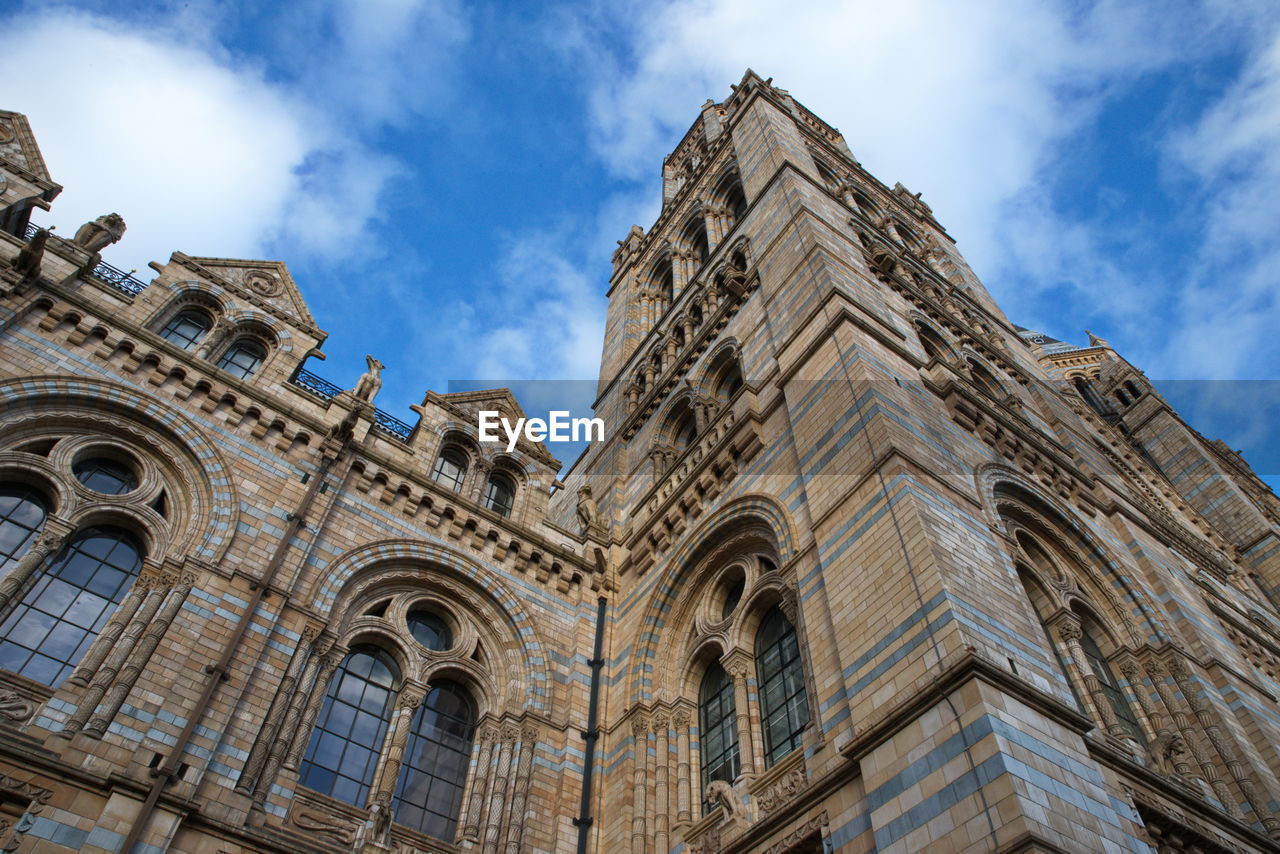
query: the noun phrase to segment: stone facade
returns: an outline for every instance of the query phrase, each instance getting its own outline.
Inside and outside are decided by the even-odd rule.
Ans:
[[[1197,434],[1105,340],[1077,348],[1010,324],[919,196],[867,175],[836,130],[750,71],[724,103],[709,102],[664,166],[662,214],[648,232],[635,226],[615,252],[597,410],[609,429],[558,483],[560,464],[538,443],[513,450],[474,441],[479,408],[521,414],[506,390],[426,395],[411,425],[376,409],[377,359],[354,391],[337,389],[302,367],[325,340],[283,263],[173,255],[148,284],[101,263],[97,251],[124,227],[109,218],[69,240],[27,228],[28,213],[58,194],[23,116],[0,112],[0,498],[42,511],[14,546],[0,582],[0,635],[33,655],[0,674],[0,847],[17,851],[366,852],[1279,851],[1280,503],[1236,453]],[[122,531],[141,561],[76,651],[61,658],[13,622],[91,531]],[[420,772],[456,782],[438,825],[408,821],[430,715],[445,684],[471,698],[460,766]],[[328,778],[316,770],[358,656],[389,673],[375,704],[376,735],[354,743]],[[57,680],[32,677],[40,649],[67,667]],[[88,472],[95,464],[129,482],[112,495]]]

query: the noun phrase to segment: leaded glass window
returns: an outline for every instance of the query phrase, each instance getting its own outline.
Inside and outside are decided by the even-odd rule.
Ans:
[[[450,447],[443,450],[437,459],[432,474],[434,480],[455,491],[460,490],[466,473],[467,465],[467,460],[464,454],[455,448]]]
[[[51,564],[37,575],[34,583],[0,625],[0,667],[53,687],[57,686],[70,673],[106,623],[141,569],[143,548],[129,535],[117,528],[88,528],[77,535]]]
[[[161,336],[184,349],[189,350],[196,346],[213,325],[208,313],[195,309],[189,309],[180,312],[170,320],[160,332]]]
[[[394,664],[386,653],[374,647],[363,646],[352,649],[332,678],[326,698],[310,741],[300,771],[300,783],[309,788],[359,807],[366,803],[380,751],[394,706],[394,694],[398,677]]]
[[[252,376],[266,359],[266,350],[262,345],[255,341],[243,339],[233,343],[217,362],[218,367],[239,378],[246,379]]]
[[[424,646],[434,651],[442,651],[448,649],[452,643],[452,637],[447,623],[439,616],[428,611],[415,611],[408,614],[407,621],[411,633],[416,640]]]
[[[453,681],[441,681],[431,687],[414,716],[394,797],[393,809],[396,822],[436,838],[452,842],[461,806],[476,722],[476,708],[466,689]]]
[[[755,651],[764,736],[766,766],[771,765],[801,745],[803,731],[809,722],[809,711],[798,639],[794,628],[776,605],[766,614],[756,635]]]
[[[1079,640],[1091,669],[1100,682],[1103,694],[1114,712],[1120,726],[1140,744],[1147,743],[1140,726],[1110,666],[1091,633],[1086,625]]]
[[[136,489],[138,484],[137,478],[130,467],[118,461],[101,457],[91,457],[77,462],[73,465],[73,474],[80,483],[93,491],[107,495],[120,495]]]
[[[721,664],[713,661],[702,680],[699,696],[699,734],[701,762],[701,789],[704,793],[711,782],[718,780],[732,783],[739,773],[738,736],[733,682]],[[703,804],[704,815],[711,810],[712,804],[704,799]]]
[[[23,556],[43,526],[47,513],[47,506],[42,496],[31,488],[23,485],[0,486],[0,571],[6,570]]]
[[[509,517],[514,503],[515,491],[515,486],[509,477],[503,474],[495,473],[489,478],[485,500],[486,506],[502,516]]]

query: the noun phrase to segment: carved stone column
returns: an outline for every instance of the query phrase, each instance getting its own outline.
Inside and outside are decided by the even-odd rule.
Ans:
[[[1144,716],[1157,734],[1160,748],[1165,754],[1163,758],[1171,762],[1178,777],[1188,782],[1194,780],[1196,774],[1187,758],[1190,754],[1186,741],[1180,734],[1174,733],[1168,724],[1164,715],[1154,708],[1147,693],[1143,687],[1143,673],[1137,662],[1131,658],[1126,658],[1120,662],[1120,669],[1133,690]]]
[[[401,691],[396,703],[396,709],[390,729],[390,737],[385,741],[386,747],[382,751],[371,788],[368,806],[380,810],[376,814],[380,820],[375,822],[375,841],[383,843],[390,826],[391,803],[400,772],[413,718],[425,694],[424,687],[407,685]]]
[[[669,718],[664,714],[657,714],[652,721],[652,731],[655,737],[655,747],[656,753],[653,776],[654,782],[654,829],[653,838],[656,851],[669,851],[669,828],[671,809],[669,786]]]
[[[335,670],[341,663],[346,653],[344,649],[334,648],[321,658],[315,677],[315,681],[297,730],[292,733],[292,743],[286,754],[284,766],[287,770],[297,771],[310,738],[311,732],[328,691],[328,684]]]
[[[507,830],[506,854],[521,854],[522,844],[531,778],[533,758],[538,736],[538,726],[526,723],[521,729],[519,747],[517,753],[516,769]]]
[[[1203,696],[1201,688],[1193,678],[1180,657],[1174,657],[1169,663],[1169,670],[1200,724],[1227,766],[1229,772],[1271,838],[1280,838],[1280,820],[1269,810],[1268,801],[1278,800],[1266,781],[1265,771],[1255,779],[1220,726],[1220,721]]]
[[[1121,725],[1102,688],[1101,682],[1090,666],[1081,642],[1082,630],[1080,622],[1073,614],[1059,621],[1058,633],[1068,650],[1070,660],[1085,684],[1088,696],[1103,724],[1103,728],[1106,733],[1123,742],[1129,735]]]
[[[499,854],[502,843],[502,824],[509,786],[513,751],[519,733],[514,724],[508,723],[501,726],[500,738],[496,751],[498,758],[491,783],[482,854]]]
[[[753,669],[750,657],[741,649],[730,654],[723,662],[726,671],[733,681],[734,689],[736,722],[738,739],[740,775],[749,777],[753,776],[761,765],[756,755],[756,749],[759,739],[755,738],[752,723],[752,711],[750,699],[749,679]]]
[[[286,711],[293,704],[294,691],[302,674],[302,669],[315,660],[314,647],[316,632],[315,626],[307,626],[300,639],[282,679],[264,719],[261,729],[236,782],[236,789],[245,794],[255,793],[255,786],[281,731]],[[280,769],[277,763],[271,776]],[[269,780],[263,788],[270,784]]]
[[[676,795],[676,814],[678,823],[686,823],[692,820],[691,790],[692,786],[690,746],[690,737],[691,715],[687,709],[677,709],[672,716],[672,725],[676,732],[677,746]]]
[[[140,595],[140,604],[135,610],[134,615],[93,673],[86,691],[81,697],[75,711],[65,723],[61,735],[68,738],[82,729],[88,721],[124,666],[138,641],[159,609],[168,591],[165,578],[151,576],[137,578],[133,587]]]
[[[1204,752],[1199,736],[1194,730],[1182,709],[1169,683],[1170,676],[1158,660],[1149,660],[1145,668],[1153,683],[1176,728],[1191,751],[1196,760],[1201,772],[1226,810],[1235,817],[1242,818],[1237,801],[1219,774],[1216,766]]]
[[[648,744],[649,726],[644,714],[635,714],[631,723],[634,737],[632,842],[631,846],[632,854],[646,854],[646,835],[648,772]]]
[[[307,636],[314,630],[309,626],[298,649],[305,652],[305,668],[288,697],[282,721],[274,729],[269,742],[265,739],[260,740],[260,744],[270,744],[259,773],[246,764],[244,777],[249,777],[247,787],[251,787],[257,800],[264,801],[270,786],[274,781],[284,760],[285,755],[297,729],[306,700],[312,689],[323,656],[328,651],[329,641],[315,641]]]
[[[5,613],[20,590],[51,555],[55,555],[63,549],[74,529],[70,524],[54,517],[47,518],[41,531],[26,553],[0,581],[0,614]]]
[[[137,613],[140,605],[144,601],[157,579],[155,575],[145,572],[135,580],[131,588],[75,670],[67,680],[67,684],[84,687],[88,685],[107,657],[116,647],[116,643]]]
[[[195,583],[195,574],[185,572],[176,582],[176,586],[169,590],[160,609],[137,644],[115,682],[110,688],[103,699],[101,708],[85,727],[85,733],[99,738],[103,735],[149,661],[160,641],[168,630]]]
[[[479,733],[476,746],[477,757],[474,761],[471,785],[463,826],[462,840],[475,843],[479,839],[480,827],[484,812],[483,808],[490,777],[493,748],[499,736],[497,728],[488,724]]]

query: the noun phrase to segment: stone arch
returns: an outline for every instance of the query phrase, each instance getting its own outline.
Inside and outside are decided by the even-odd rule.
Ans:
[[[503,647],[517,659],[503,662],[506,685],[494,689],[495,695],[544,711],[551,699],[552,686],[546,668],[547,655],[538,637],[537,628],[517,596],[499,579],[499,573],[451,550],[427,542],[408,540],[383,540],[353,549],[336,559],[325,574],[314,581],[304,598],[319,612],[342,621],[350,609],[372,597],[381,596],[388,585],[426,586],[445,590],[480,622],[503,627],[501,642],[487,652],[496,660]],[[495,662],[495,677],[499,668]]]
[[[126,440],[162,463],[174,490],[169,504],[176,509],[168,521],[170,547],[180,555],[189,555],[216,565],[230,545],[239,511],[230,470],[218,449],[194,423],[158,401],[124,385],[104,381],[61,376],[0,381],[0,443],[16,443],[29,436],[47,435],[50,431],[91,432]]]
[[[1071,595],[1084,591],[1093,594],[1084,598],[1095,610],[1104,609],[1135,647],[1143,642],[1139,624],[1133,619],[1135,609],[1145,623],[1147,632],[1170,637],[1168,627],[1150,603],[1148,594],[1136,584],[1074,513],[1017,472],[1002,465],[993,464],[981,468],[977,475],[980,497],[993,527],[1009,534],[1020,525],[1038,538],[1048,542],[1064,555],[1068,565],[1061,568],[1076,585],[1076,591],[1058,579],[1041,579],[1052,589],[1056,589],[1065,604],[1069,604]]]
[[[771,552],[783,567],[793,558],[795,540],[792,526],[785,512],[773,499],[760,495],[748,495],[731,502],[707,519],[668,559],[660,571],[653,574],[654,581],[639,625],[644,626],[644,634],[633,647],[629,679],[629,703],[647,701],[653,694],[648,675],[663,657],[659,651],[675,643],[701,644],[712,633],[695,631],[695,614],[701,603],[701,593],[714,579],[716,573],[708,571],[720,559],[754,549]],[[684,655],[670,655],[667,660],[686,661]],[[683,632],[687,628],[689,633],[677,639],[670,632]]]

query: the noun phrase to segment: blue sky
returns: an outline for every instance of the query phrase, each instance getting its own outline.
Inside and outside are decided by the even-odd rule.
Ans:
[[[708,97],[721,101],[749,65],[842,130],[856,156],[883,181],[921,192],[1014,321],[1081,344],[1089,327],[1142,367],[1206,434],[1223,437],[1266,475],[1280,475],[1278,382],[1280,309],[1280,5],[1269,0],[1218,2],[787,2],[708,0],[636,3],[459,3],[440,0],[299,0],[290,4],[191,2],[7,3],[0,7],[0,53],[15,70],[0,86],[0,106],[28,113],[55,178],[68,187],[44,221],[66,230],[111,209],[124,215],[130,230],[106,260],[140,270],[176,249],[193,255],[279,258],[288,264],[330,338],[316,372],[350,387],[372,352],[387,365],[379,405],[406,419],[426,389],[466,380],[595,379],[611,251],[633,222],[648,226],[658,213],[660,163]]]

